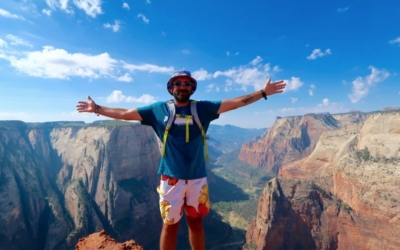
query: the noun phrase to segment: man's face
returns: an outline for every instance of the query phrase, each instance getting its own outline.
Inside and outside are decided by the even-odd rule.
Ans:
[[[173,80],[172,87],[172,93],[175,99],[180,102],[187,102],[192,94],[192,85],[186,86],[189,82],[190,84],[190,78],[186,76],[178,76]],[[176,86],[179,85],[181,86]]]

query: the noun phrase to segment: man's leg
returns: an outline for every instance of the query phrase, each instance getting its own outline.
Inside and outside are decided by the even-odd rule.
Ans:
[[[180,221],[176,223],[171,225],[168,225],[164,223],[163,226],[160,239],[160,250],[175,250],[176,246],[177,238],[177,234],[180,222]]]
[[[176,249],[177,235],[180,220],[182,216],[182,211],[184,204],[184,198],[186,191],[186,182],[183,180],[179,180],[175,178],[162,175],[161,178],[160,185],[157,189],[160,199],[160,208],[161,216],[163,220],[163,226],[160,239],[160,250],[172,249]]]
[[[204,250],[205,246],[205,239],[202,221],[202,217],[195,218],[191,218],[193,217],[186,216],[187,222],[189,229],[189,239],[192,249],[193,250]]]

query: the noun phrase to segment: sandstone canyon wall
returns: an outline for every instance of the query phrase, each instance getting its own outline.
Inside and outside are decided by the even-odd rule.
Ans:
[[[309,154],[314,150],[315,146],[323,132],[338,129],[349,124],[362,122],[369,115],[359,112],[339,115],[321,114],[307,114],[303,116],[285,117],[284,118],[278,117],[273,125],[260,137],[255,138],[250,142],[244,143],[241,148],[238,159],[256,167],[265,168],[266,172],[271,174],[276,175],[282,165],[292,162]]]
[[[160,157],[156,136],[150,127],[135,124],[120,126],[78,126],[64,127],[60,124],[55,123],[41,124],[37,127],[16,121],[2,121],[0,129],[0,249],[72,249],[78,240],[90,233],[104,229],[120,242],[134,237],[139,238],[143,244],[158,240],[158,234],[155,230],[160,223],[158,207],[158,197],[155,189],[158,184],[157,168]]]
[[[400,112],[353,113],[336,115],[325,114],[325,118],[306,117],[293,117],[280,119],[270,128],[266,137],[243,146],[242,159],[251,160],[243,154],[252,147],[256,149],[254,157],[258,157],[259,162],[252,162],[259,167],[266,166],[267,172],[272,170],[268,167],[279,161],[277,167],[278,177],[267,183],[260,197],[257,215],[248,229],[246,237],[247,243],[246,247],[256,249],[400,249],[400,194],[398,190],[400,186]],[[305,142],[294,144],[302,135],[310,139],[308,146]],[[277,157],[273,157],[277,151],[285,153]]]

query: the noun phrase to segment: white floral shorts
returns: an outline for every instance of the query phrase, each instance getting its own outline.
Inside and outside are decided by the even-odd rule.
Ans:
[[[210,204],[208,192],[207,177],[191,180],[183,180],[163,175],[162,174],[159,188],[157,186],[157,192],[159,193],[160,211],[164,223],[169,225],[177,223],[181,219],[184,209],[187,216],[197,218],[206,216],[209,212],[210,208]]]

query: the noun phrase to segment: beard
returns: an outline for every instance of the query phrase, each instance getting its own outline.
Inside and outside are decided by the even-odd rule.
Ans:
[[[180,89],[182,90],[175,90],[173,93],[174,98],[179,102],[186,102],[190,100],[190,97],[191,95],[189,91],[184,89]]]

